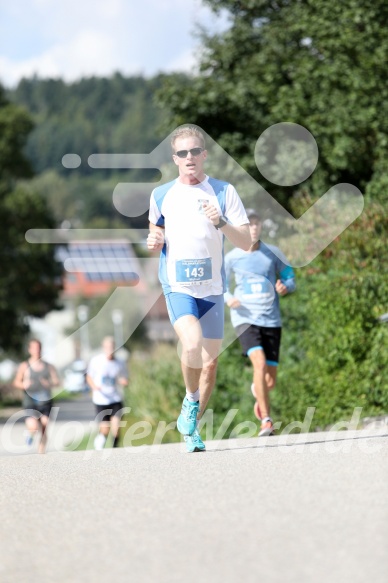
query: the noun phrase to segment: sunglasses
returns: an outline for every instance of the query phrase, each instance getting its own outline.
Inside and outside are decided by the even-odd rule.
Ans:
[[[196,147],[189,150],[181,150],[176,152],[175,155],[179,157],[180,158],[186,158],[188,155],[188,153],[195,157],[199,155],[200,153],[204,151],[204,148],[198,147]]]

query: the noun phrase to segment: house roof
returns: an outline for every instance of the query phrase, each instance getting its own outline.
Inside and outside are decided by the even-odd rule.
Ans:
[[[141,270],[140,264],[133,251],[131,243],[126,240],[83,240],[81,241],[72,241],[66,246],[59,246],[57,249],[57,258],[63,262],[64,268],[67,272],[74,273],[83,273],[86,281],[131,281],[139,279]]]

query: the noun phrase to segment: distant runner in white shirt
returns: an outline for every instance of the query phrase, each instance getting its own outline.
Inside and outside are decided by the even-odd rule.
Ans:
[[[147,243],[149,250],[161,251],[159,273],[170,318],[182,346],[181,363],[186,393],[176,427],[184,436],[188,452],[204,451],[205,447],[197,430],[197,421],[205,409],[216,380],[217,359],[223,339],[225,275],[223,256],[224,235],[236,246],[248,250],[251,244],[248,221],[243,205],[235,189],[231,184],[207,176],[203,169],[207,154],[203,133],[195,126],[182,126],[173,133],[171,142],[174,162],[178,167],[179,175],[177,179],[155,189],[151,195],[149,218],[150,228]]]
[[[121,417],[123,406],[121,389],[128,384],[128,372],[125,363],[116,359],[114,355],[115,345],[113,337],[107,335],[102,342],[103,353],[95,356],[90,361],[87,372],[87,382],[92,390],[92,400],[96,407],[96,411],[99,422],[99,432],[94,441],[94,445],[95,449],[99,450],[103,449],[110,429],[113,437],[113,447],[117,447],[119,440],[120,419]]]

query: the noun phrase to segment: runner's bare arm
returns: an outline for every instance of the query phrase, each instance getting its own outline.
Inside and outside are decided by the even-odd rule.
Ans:
[[[241,226],[234,226],[228,223],[227,223],[220,229],[223,233],[233,245],[247,251],[251,248],[252,242],[249,227],[249,223]],[[212,223],[215,226],[219,224],[221,218],[217,209],[214,205],[204,204],[203,206],[205,214]]]
[[[51,387],[54,387],[59,386],[60,382],[59,383],[59,378],[56,370],[54,366],[50,365],[49,364],[50,376],[50,381]]]
[[[25,383],[24,376],[27,368],[27,364],[28,363],[24,362],[19,365],[15,378],[13,382],[13,386],[16,388],[24,390],[26,387],[25,388]]]
[[[234,226],[227,223],[221,230],[231,243],[247,252],[251,248],[252,242],[248,224],[240,226]]]
[[[149,224],[150,232],[147,238],[147,246],[149,250],[154,251],[159,251],[163,248],[164,242],[164,228],[157,226],[150,222]]]
[[[90,388],[94,391],[100,390],[100,389],[94,381],[90,375],[86,375],[86,381]]]

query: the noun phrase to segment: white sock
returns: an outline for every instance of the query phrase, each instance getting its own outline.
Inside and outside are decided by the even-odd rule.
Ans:
[[[272,421],[271,417],[267,416],[265,417],[260,421],[263,423],[265,423],[269,421],[272,422]]]
[[[186,387],[186,395],[187,399],[191,402],[198,402],[199,400],[200,395],[199,394],[199,387],[194,393],[190,392]]]

